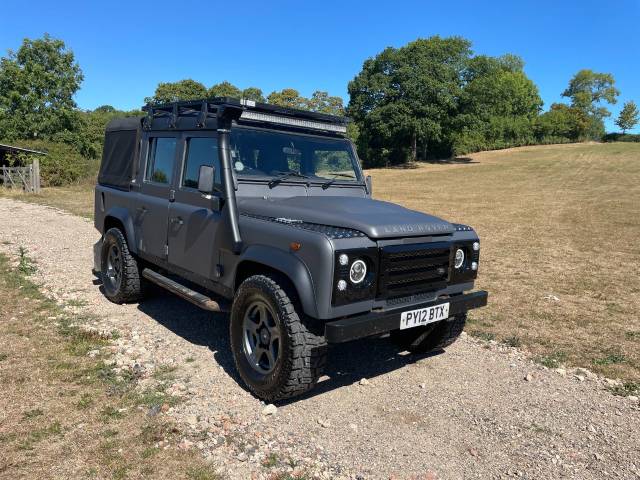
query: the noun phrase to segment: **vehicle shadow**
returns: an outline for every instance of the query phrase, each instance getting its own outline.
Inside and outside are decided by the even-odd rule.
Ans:
[[[470,157],[454,157],[452,158],[423,160],[422,162],[432,164],[476,164],[480,162]]]
[[[279,406],[324,394],[333,390],[359,381],[363,378],[370,379],[394,371],[424,358],[440,354],[441,352],[418,355],[412,355],[402,351],[387,338],[369,338],[342,344],[330,345],[327,365],[325,369],[325,376],[313,390],[302,396],[279,402]],[[207,312],[181,299],[168,294],[161,293],[140,303],[138,309],[172,332],[195,345],[206,346],[213,354],[215,361],[243,388],[247,390],[236,371],[229,344],[228,323],[228,314]]]

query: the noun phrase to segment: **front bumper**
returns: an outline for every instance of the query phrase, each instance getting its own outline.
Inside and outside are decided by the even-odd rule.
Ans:
[[[405,311],[429,307],[445,303],[450,303],[449,312],[450,316],[464,313],[471,309],[482,307],[487,304],[488,293],[484,290],[448,297],[417,305],[384,311],[367,313],[325,323],[325,337],[328,343],[341,343],[378,334],[382,334],[399,328],[401,313]]]

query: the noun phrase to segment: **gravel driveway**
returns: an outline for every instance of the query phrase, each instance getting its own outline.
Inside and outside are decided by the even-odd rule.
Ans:
[[[96,327],[121,331],[111,348],[117,369],[135,368],[143,372],[141,381],[152,381],[151,371],[169,365],[177,368],[169,390],[184,400],[164,414],[184,425],[185,439],[180,448],[198,448],[232,478],[245,478],[249,471],[262,478],[275,469],[309,468],[312,473],[324,478],[559,478],[640,478],[640,406],[637,399],[614,396],[605,388],[610,381],[579,369],[554,371],[535,364],[516,349],[464,336],[445,353],[418,357],[399,352],[387,339],[372,339],[331,347],[327,374],[311,394],[279,405],[275,413],[266,414],[264,405],[241,387],[228,349],[227,318],[223,315],[212,315],[168,294],[160,294],[139,305],[115,306],[102,296],[91,272],[93,244],[99,237],[91,222],[54,209],[0,198],[0,250],[15,257],[21,245],[37,263],[36,277],[48,294],[76,309],[97,315]]]

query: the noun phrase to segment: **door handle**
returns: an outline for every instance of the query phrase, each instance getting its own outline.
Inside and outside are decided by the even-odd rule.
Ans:
[[[147,212],[147,208],[143,206],[142,207],[138,207],[137,210],[139,213],[144,214]]]
[[[184,222],[182,218],[178,217],[172,217],[170,221],[173,224],[175,224],[179,226],[182,226]]]

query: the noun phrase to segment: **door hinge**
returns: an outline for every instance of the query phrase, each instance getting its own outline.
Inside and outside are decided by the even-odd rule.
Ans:
[[[164,247],[164,252],[165,256],[168,256],[169,252],[169,247],[166,243]]]

